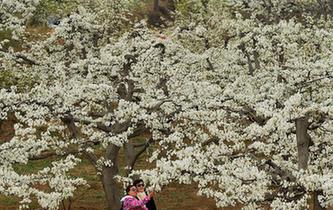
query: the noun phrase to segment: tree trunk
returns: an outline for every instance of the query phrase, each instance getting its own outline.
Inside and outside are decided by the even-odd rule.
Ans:
[[[124,148],[125,157],[125,161],[126,165],[125,166],[125,175],[128,176],[132,170],[135,162],[135,152],[134,148],[132,144],[128,142],[129,143],[125,143]]]
[[[114,145],[109,145],[106,150],[106,154],[105,156],[106,160],[111,160],[112,164],[111,166],[103,166],[102,171],[101,179],[103,186],[109,210],[118,210],[120,207],[121,185],[120,187],[118,182],[114,179],[114,176],[118,175],[119,171],[118,165],[118,161],[117,159],[120,148]]]
[[[159,10],[159,0],[154,0],[154,4],[153,9],[154,12],[158,12]]]
[[[124,144],[125,162],[126,163],[125,176],[129,176],[129,175],[133,169],[135,164],[137,160],[144,151],[148,148],[149,144],[151,141],[151,139],[147,140],[144,144],[138,145],[136,145],[136,146],[129,142]]]
[[[314,210],[324,210],[324,208],[320,206],[320,204],[318,198],[319,195],[322,195],[322,191],[315,191],[314,194]]]
[[[296,119],[296,136],[298,152],[298,163],[299,169],[303,169],[303,170],[307,169],[309,156],[309,149],[311,138],[307,132],[307,131],[309,124],[308,119],[305,117],[301,117],[303,118]]]
[[[297,119],[296,120],[296,136],[298,152],[298,161],[299,169],[301,169],[306,170],[308,166],[309,154],[309,147],[311,144],[311,138],[309,134],[307,132],[309,125],[308,118],[304,117]],[[318,200],[318,195],[322,194],[318,191],[315,191],[313,195],[314,201],[314,210],[321,210],[325,209],[321,207]]]

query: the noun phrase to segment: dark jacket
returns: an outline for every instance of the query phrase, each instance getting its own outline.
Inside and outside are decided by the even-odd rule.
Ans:
[[[148,209],[149,210],[157,210],[155,203],[153,198],[151,198],[145,205]],[[145,195],[147,195],[147,193],[145,190]],[[136,198],[139,200],[140,200],[138,197]]]
[[[149,210],[157,210],[155,203],[153,198],[151,198],[146,205],[146,206],[148,209]]]

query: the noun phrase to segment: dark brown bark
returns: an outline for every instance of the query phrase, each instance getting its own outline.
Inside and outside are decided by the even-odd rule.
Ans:
[[[109,145],[106,150],[105,155],[105,159],[111,161],[112,165],[107,167],[108,166],[103,166],[101,173],[101,180],[105,194],[108,206],[110,210],[118,210],[120,207],[120,196],[121,188],[118,184],[114,177],[119,174],[118,157],[120,147],[113,145]],[[74,118],[70,115],[69,115],[61,119],[68,127],[71,132],[71,138],[78,138],[78,132],[74,122]],[[96,164],[98,158],[94,154],[84,151],[82,152],[98,171],[97,162]]]
[[[132,170],[135,162],[134,160],[135,156],[135,152],[133,144],[132,144],[128,142],[129,143],[125,143],[124,147],[125,157],[125,162],[126,166],[125,167],[125,173],[127,177],[129,174]]]
[[[320,204],[318,198],[319,195],[322,195],[322,191],[315,191],[313,196],[314,198],[314,210],[324,210],[324,208],[320,206]]]
[[[276,164],[271,160],[268,160],[264,163],[268,165],[272,168],[273,175],[277,175],[283,180],[295,182],[296,181],[296,177],[295,177],[288,171],[284,170]]]
[[[118,159],[117,159],[120,148],[114,145],[109,145],[106,150],[106,152],[105,156],[106,160],[110,160],[112,163],[112,165],[108,167],[104,166],[102,169],[101,181],[102,181],[104,191],[106,196],[108,207],[111,210],[117,210],[120,208],[120,204],[121,188],[117,182],[114,178],[115,176],[119,174],[119,172]]]
[[[125,176],[128,176],[133,169],[135,164],[137,160],[144,151],[146,151],[146,150],[152,141],[151,137],[149,140],[148,139],[145,143],[138,145],[140,144],[134,144],[129,142],[124,145],[125,157],[126,168],[125,172]]]
[[[0,142],[6,142],[11,140],[15,134],[14,124],[18,121],[13,113],[9,113],[6,120],[0,121]]]
[[[44,152],[37,156],[30,157],[29,160],[40,160],[49,158],[55,156],[60,157],[64,157],[70,154],[75,155],[79,153],[77,150],[69,150],[67,151],[66,151],[62,154],[61,155],[56,153],[57,152]]]

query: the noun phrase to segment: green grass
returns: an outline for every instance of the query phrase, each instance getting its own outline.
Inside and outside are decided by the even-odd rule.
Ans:
[[[5,44],[4,44],[3,48],[5,49],[3,50],[7,50],[10,47],[14,47],[12,48],[16,49],[20,48],[20,42],[16,40],[11,39],[12,35],[11,34],[12,32],[8,30],[6,31],[0,31],[0,39],[1,41],[6,39],[10,41],[9,42]]]
[[[29,74],[26,72],[19,71],[5,70],[1,70],[0,73],[0,89],[3,88],[7,89],[11,87],[11,86],[15,86],[17,87],[19,91],[25,91],[30,89],[36,85],[39,81],[38,77],[33,74]]]
[[[48,0],[41,0],[40,3],[37,8],[35,13],[31,19],[30,21],[30,25],[46,25],[47,21],[47,18],[51,16],[57,17],[61,17],[66,16],[76,9],[79,3],[75,0],[64,0],[60,1]]]
[[[84,179],[89,182],[99,182],[100,180],[97,174],[96,174],[95,170],[89,161],[85,158],[79,157],[81,158],[81,162],[78,165],[78,166],[71,170],[70,175],[74,176],[75,177],[79,177]]]
[[[52,162],[55,160],[53,159],[50,158],[50,159],[37,160],[33,161],[28,161],[28,163],[26,164],[18,164],[14,165],[14,168],[17,173],[22,174],[29,174],[34,173],[46,167],[50,167]]]
[[[17,205],[17,204],[19,200],[20,199],[15,198],[11,196],[12,197],[0,195],[0,204],[7,206],[10,206]]]

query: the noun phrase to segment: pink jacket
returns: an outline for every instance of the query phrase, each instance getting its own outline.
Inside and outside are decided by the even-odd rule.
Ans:
[[[123,210],[148,210],[145,206],[146,203],[150,200],[149,196],[146,196],[143,200],[139,200],[136,198],[132,196],[124,196],[126,197],[122,198],[121,202],[123,202]]]

